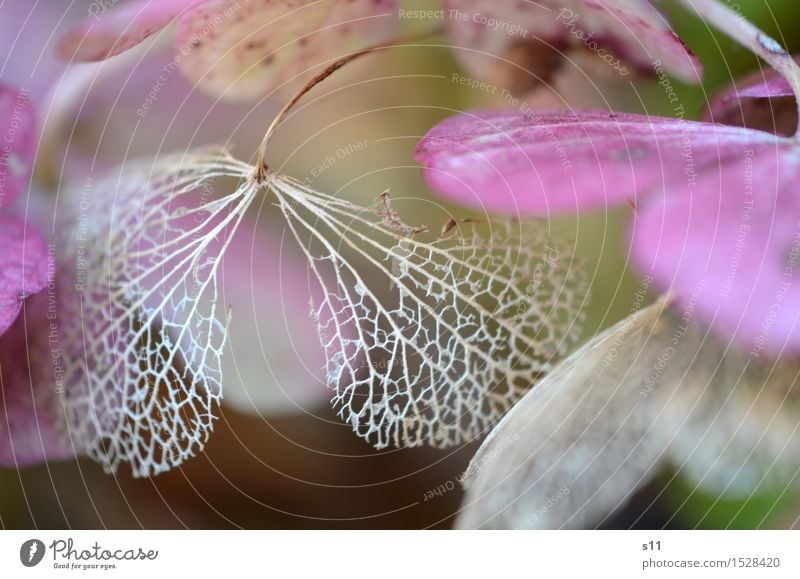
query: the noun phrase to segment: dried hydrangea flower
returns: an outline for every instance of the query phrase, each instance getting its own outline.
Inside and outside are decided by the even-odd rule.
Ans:
[[[298,87],[292,81],[317,66],[359,48],[394,37],[397,25],[395,0],[355,0],[344,2],[333,0],[273,0],[258,2],[244,2],[237,0],[133,0],[114,7],[100,15],[89,18],[62,37],[59,50],[63,58],[80,61],[103,60],[128,50],[176,21],[175,62],[190,81],[208,94],[231,101],[257,101],[277,89],[292,92]]]
[[[39,450],[60,454],[66,446],[95,459],[109,472],[126,462],[137,477],[168,471],[201,450],[213,427],[215,408],[222,395],[222,352],[228,330],[227,313],[219,293],[220,266],[254,198],[265,194],[275,201],[308,260],[309,273],[323,288],[312,310],[326,354],[327,383],[334,391],[334,404],[356,432],[378,445],[448,445],[478,436],[576,341],[587,282],[569,249],[533,225],[497,224],[486,239],[464,223],[451,227],[446,238],[423,240],[423,228],[405,225],[385,192],[368,209],[316,191],[298,181],[270,170],[263,159],[272,134],[294,104],[316,83],[369,49],[336,61],[287,103],[267,132],[255,166],[238,161],[223,151],[201,151],[127,164],[99,182],[90,180],[64,194],[69,210],[60,213],[60,267],[57,279],[57,346],[63,393],[37,401],[33,413],[47,418],[47,438]],[[239,185],[220,193],[215,183],[232,179]]]
[[[695,57],[673,32],[662,15],[646,0],[585,0],[521,2],[498,2],[490,0],[446,0],[448,37],[462,66],[474,77],[496,84],[517,94],[529,93],[539,87],[553,82],[568,59],[576,60],[598,72],[610,71],[607,76],[623,79],[634,71],[652,74],[656,65],[686,82],[698,83],[701,73],[701,66]]]
[[[84,365],[82,356],[66,355],[79,363],[66,373],[67,389],[68,426],[87,453],[112,470],[120,461],[131,462],[137,475],[155,474],[177,464],[201,448],[213,422],[213,408],[221,394],[220,362],[224,326],[217,298],[210,301],[213,311],[195,312],[201,301],[188,286],[216,292],[217,256],[230,242],[215,239],[223,231],[233,236],[243,213],[258,194],[271,193],[308,258],[311,272],[323,287],[323,297],[313,310],[327,356],[328,385],[335,390],[334,405],[357,432],[377,445],[453,444],[476,436],[501,415],[574,340],[578,329],[573,314],[585,298],[584,279],[566,248],[541,287],[528,290],[545,258],[532,249],[547,239],[534,228],[503,228],[491,241],[472,234],[427,242],[419,240],[382,199],[370,210],[315,191],[298,181],[223,157],[193,156],[126,168],[119,178],[117,202],[125,211],[98,210],[119,215],[119,221],[97,226],[98,241],[119,239],[110,251],[94,252],[86,271],[96,277],[85,281],[80,300],[66,299],[66,304],[95,304],[96,312],[82,312],[83,319],[96,319],[98,326],[81,326],[82,340],[65,335],[64,344],[88,343],[97,367]],[[227,176],[241,180],[236,191],[190,210],[180,200],[210,178]],[[374,276],[395,284],[391,301],[376,295]],[[188,231],[176,225],[201,211],[211,215]],[[344,256],[345,247],[366,261],[364,266]],[[76,320],[75,312],[66,310],[65,319]],[[109,303],[104,294],[120,300]]]

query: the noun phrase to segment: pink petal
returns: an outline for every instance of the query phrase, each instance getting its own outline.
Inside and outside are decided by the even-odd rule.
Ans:
[[[48,249],[41,235],[25,222],[15,217],[4,215],[0,217],[0,335],[7,331],[19,314],[23,302],[27,297],[40,291],[47,285],[50,275],[48,271]]]
[[[14,202],[21,192],[27,188],[31,173],[36,146],[36,124],[34,115],[30,105],[28,93],[0,84],[0,131],[2,135],[0,145],[0,210]]]
[[[798,122],[796,101],[793,90],[787,80],[773,69],[766,68],[738,81],[723,89],[712,98],[702,116],[703,120],[768,131],[776,134],[791,135],[796,131]]]
[[[214,96],[223,96],[227,100],[251,100],[260,98],[289,81],[313,68],[351,51],[395,36],[397,11],[395,0],[352,0],[345,2],[330,0],[279,0],[243,3],[230,0],[212,0],[180,19],[175,48],[182,56],[180,65],[187,78]],[[208,27],[215,22],[222,22],[217,26]]]
[[[794,146],[789,143],[777,146],[756,145],[727,160],[721,171],[702,175],[694,186],[686,187],[664,198],[654,199],[637,211],[632,233],[633,259],[640,273],[652,276],[660,288],[673,293],[685,304],[691,305],[697,316],[720,333],[731,337],[754,356],[762,354],[800,353],[800,284],[796,278],[800,271],[800,202],[796,186],[800,177],[800,159]]]
[[[273,224],[267,225],[245,220],[234,237],[221,263],[222,300],[231,310],[232,317],[223,364],[225,380],[224,403],[243,411],[275,415],[314,409],[328,402],[332,395],[324,382],[325,357],[315,328],[309,317],[309,298],[317,289],[317,282],[306,271],[304,258],[295,247],[290,233],[283,238]]]
[[[153,34],[160,31],[182,14],[209,1],[207,0],[131,0],[106,11],[98,9],[93,13],[90,6],[90,16],[63,36],[59,42],[58,51],[62,59],[81,61],[98,61],[120,54],[139,44]]]
[[[619,56],[644,71],[652,72],[660,66],[685,82],[698,83],[702,68],[699,62],[674,33],[660,13],[647,0],[560,0],[539,0],[535,2],[499,2],[495,0],[445,0],[447,29],[457,57],[471,74],[483,80],[492,80],[492,73],[502,60],[512,55],[514,49],[532,41],[538,44],[541,40],[559,49],[575,46],[605,56],[609,52]]]
[[[424,168],[424,179],[432,189],[450,200],[488,211],[509,214],[546,214],[593,210],[636,199],[638,194],[683,185],[705,170],[717,167],[720,159],[739,156],[743,146],[776,142],[776,138],[765,133],[690,121],[595,111],[577,113],[566,111],[523,114],[516,111],[478,111],[450,117],[430,130],[417,146],[414,157]]]

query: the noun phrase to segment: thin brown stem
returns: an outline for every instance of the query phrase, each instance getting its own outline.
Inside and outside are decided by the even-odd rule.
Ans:
[[[442,30],[438,27],[434,29],[418,32],[373,45],[345,56],[333,62],[307,82],[282,108],[273,119],[266,132],[259,147],[256,165],[255,179],[260,182],[265,179],[269,171],[266,162],[266,154],[269,143],[276,130],[286,118],[288,114],[303,97],[318,84],[349,63],[365,55],[387,48],[402,46],[410,42],[428,37],[439,33]]]

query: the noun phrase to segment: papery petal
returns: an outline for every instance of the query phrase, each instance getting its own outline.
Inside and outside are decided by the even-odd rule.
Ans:
[[[36,230],[24,221],[13,216],[4,215],[0,217],[0,336],[13,324],[17,317],[24,301],[27,297],[40,291],[47,285],[50,276],[47,247],[44,240]]]
[[[746,357],[710,332],[698,320],[692,305],[670,304],[664,298],[618,324],[577,351],[521,400],[485,441],[467,470],[467,492],[458,526],[471,528],[480,526],[540,528],[593,526],[614,512],[661,465],[670,459],[677,473],[709,492],[739,498],[761,491],[785,490],[797,477],[800,466],[800,433],[796,419],[799,368],[796,360],[768,361]]]
[[[346,2],[334,0],[282,0],[242,3],[231,0],[212,0],[180,19],[176,41],[176,51],[182,55],[180,65],[184,74],[210,94],[229,100],[251,100],[261,98],[295,77],[346,53],[392,37],[396,29],[396,0],[353,0]]]
[[[31,175],[36,146],[36,123],[34,114],[30,105],[28,93],[0,84],[0,133],[2,140],[0,147],[0,210],[12,203],[27,186]]]
[[[719,171],[704,174],[665,197],[652,199],[637,210],[632,233],[632,251],[634,262],[641,274],[653,276],[661,289],[674,293],[683,303],[692,303],[700,317],[717,331],[734,338],[741,348],[757,356],[763,352],[775,355],[800,353],[800,223],[800,200],[796,188],[800,175],[800,157],[794,145],[784,143],[772,145],[754,145],[727,159]]]
[[[502,70],[504,63],[513,63],[508,72],[523,75],[528,70],[541,80],[545,80],[553,57],[560,58],[559,51],[575,45],[605,56],[612,52],[648,73],[661,66],[685,82],[698,83],[702,69],[699,62],[674,33],[662,15],[646,0],[569,0],[565,1],[541,0],[534,2],[499,2],[492,0],[445,0],[448,34],[457,56],[467,70],[478,78],[508,84],[496,78],[498,67]],[[623,73],[628,69],[615,58],[614,65]],[[512,68],[514,63],[522,68]]]
[[[257,222],[245,220],[230,245],[221,264],[222,298],[231,309],[232,318],[223,363],[225,392],[224,403],[244,412],[261,412],[272,415],[311,410],[329,401],[332,395],[325,382],[324,370],[325,358],[314,326],[309,318],[310,311],[309,300],[315,282],[302,265],[305,257],[295,250],[292,239],[271,232]]]
[[[514,406],[483,443],[468,468],[466,482],[467,491],[457,523],[459,528],[549,528],[562,527],[581,528],[595,524],[618,507],[663,464],[667,443],[658,419],[661,403],[657,397],[643,395],[644,382],[669,342],[669,326],[660,317],[665,304],[657,303],[628,318],[589,342],[560,364]]]
[[[509,214],[546,214],[593,210],[638,199],[638,195],[664,189],[671,190],[696,178],[697,173],[711,169],[718,171],[721,162],[739,155],[743,147],[777,142],[775,137],[761,132],[682,120],[595,111],[583,112],[559,112],[478,111],[452,116],[432,128],[416,147],[415,158],[424,168],[424,179],[432,189],[450,200],[488,211]]]
[[[66,33],[59,42],[58,51],[62,59],[81,61],[98,61],[117,55],[130,49],[164,28],[188,11],[207,2],[209,0],[132,0],[105,11],[100,3],[95,3],[90,10],[90,17]]]
[[[798,116],[797,104],[794,93],[788,81],[774,69],[768,68],[757,72],[724,88],[712,98],[702,116],[702,120],[767,131],[778,134],[790,135],[797,130]]]

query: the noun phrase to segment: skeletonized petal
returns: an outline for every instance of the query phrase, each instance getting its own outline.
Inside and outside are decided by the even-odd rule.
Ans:
[[[536,224],[492,224],[484,237],[468,225],[459,226],[447,238],[422,242],[422,230],[406,225],[391,207],[387,193],[381,195],[374,207],[364,208],[311,190],[295,180],[275,175],[271,183],[290,228],[307,255],[311,269],[324,289],[323,299],[312,308],[327,357],[328,386],[335,391],[333,405],[357,434],[378,446],[450,446],[480,436],[558,359],[566,354],[579,335],[583,303],[588,293],[585,273],[566,242],[551,238]]]
[[[485,210],[511,215],[565,213],[593,210],[638,199],[639,195],[665,189],[670,191],[694,180],[703,171],[717,175],[728,159],[740,158],[742,149],[779,141],[774,137],[761,132],[682,120],[595,111],[583,112],[546,112],[525,114],[513,111],[479,111],[455,115],[435,125],[416,147],[415,158],[423,166],[425,180],[432,189],[448,199]]]
[[[800,178],[800,157],[790,144],[744,148],[737,156],[726,159],[720,171],[701,175],[696,182],[663,198],[652,199],[637,210],[632,232],[632,252],[635,265],[643,275],[651,275],[662,290],[674,293],[682,302],[694,302],[699,316],[717,331],[734,338],[742,350],[776,355],[800,353],[800,224],[800,199],[795,186]]]
[[[59,213],[64,234],[59,284],[59,348],[63,361],[67,423],[74,445],[112,471],[121,463],[128,463],[136,477],[164,473],[201,450],[213,427],[215,409],[222,394],[221,365],[227,327],[227,307],[219,298],[217,282],[218,263],[255,192],[246,182],[232,193],[222,194],[215,190],[215,178],[241,178],[248,169],[222,152],[208,151],[130,163],[102,181],[90,180],[67,193],[65,206]]]
[[[620,68],[617,57],[646,72],[653,72],[655,66],[661,66],[683,81],[698,83],[702,69],[699,62],[674,33],[662,15],[647,0],[569,0],[565,1],[541,0],[534,2],[499,2],[492,0],[446,0],[445,6],[448,10],[447,27],[449,38],[456,49],[455,54],[470,73],[481,79],[505,84],[502,72],[506,68],[506,76],[531,77],[512,84],[532,85],[546,80],[552,69],[559,67],[560,51],[573,46],[605,58]]]
[[[346,2],[335,0],[277,0],[242,3],[231,0],[212,0],[185,16],[180,22],[176,39],[177,49],[182,55],[180,63],[182,71],[193,82],[212,95],[235,101],[261,99],[275,89],[289,90],[292,79],[351,51],[391,37],[396,30],[396,0],[353,0]]]
[[[61,38],[58,48],[59,55],[65,60],[86,61],[99,61],[122,53],[139,44],[152,35],[160,31],[188,11],[207,2],[209,0],[130,0],[108,10],[93,14],[81,23],[69,31]]]

